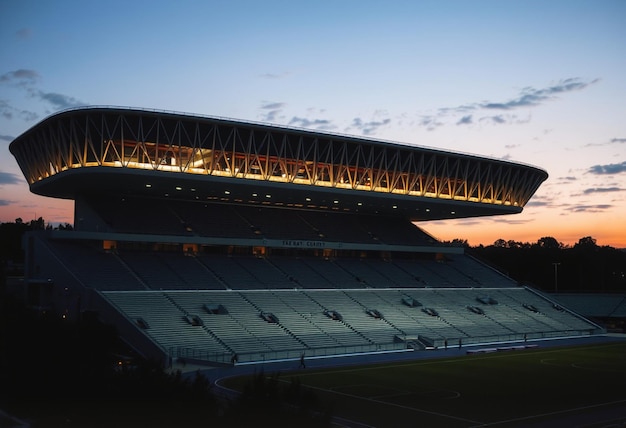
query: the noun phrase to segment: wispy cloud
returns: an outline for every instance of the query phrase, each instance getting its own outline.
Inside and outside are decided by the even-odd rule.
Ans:
[[[446,124],[437,116],[430,116],[426,115],[420,117],[417,124],[424,127],[429,131],[433,131],[438,128]]]
[[[495,223],[500,223],[516,225],[517,224],[524,224],[528,223],[532,221],[532,219],[515,219],[499,218],[495,218],[491,220]]]
[[[14,117],[18,117],[26,121],[36,120],[40,116],[35,112],[21,109],[14,107],[4,100],[0,100],[0,116],[4,117],[5,119],[10,120],[14,118]]]
[[[6,83],[15,85],[20,86],[28,86],[36,84],[39,81],[40,77],[39,73],[34,70],[30,69],[20,69],[12,71],[0,75],[0,83]]]
[[[8,206],[13,204],[15,202],[13,201],[4,199],[0,199],[0,206]]]
[[[564,185],[568,185],[573,183],[578,180],[578,178],[574,176],[562,176],[560,177],[556,177],[550,180],[550,182],[545,184],[543,187],[546,187],[555,186],[559,188]]]
[[[16,31],[15,35],[16,35],[18,39],[25,40],[30,39],[32,36],[32,30],[28,28],[22,28],[17,31]]]
[[[601,193],[606,193],[617,192],[626,191],[626,189],[625,189],[618,187],[607,187],[605,188],[588,188],[583,191],[584,194]]]
[[[61,109],[76,107],[85,105],[86,104],[73,97],[67,95],[51,92],[44,92],[40,90],[32,91],[32,96],[41,100],[46,101],[52,105],[56,110],[63,110]]]
[[[597,213],[605,211],[614,207],[610,204],[604,204],[586,205],[582,204],[580,205],[574,205],[571,207],[571,211],[577,213]]]
[[[323,110],[308,108],[305,116],[292,116],[288,121],[285,112],[287,104],[283,102],[269,101],[264,101],[260,107],[261,111],[259,115],[262,121],[274,123],[286,123],[287,125],[302,128],[307,128],[321,130],[327,130],[334,129],[335,127],[331,120],[323,118],[311,118],[311,116],[323,113]]]
[[[626,138],[612,138],[611,140],[599,143],[590,143],[583,146],[586,147],[592,147],[605,146],[618,144],[622,144],[626,143]]]
[[[323,130],[327,130],[335,128],[331,121],[326,119],[310,119],[301,117],[293,116],[287,125],[294,126],[304,128],[311,128]]]
[[[519,109],[535,107],[557,99],[561,95],[571,92],[582,90],[598,82],[600,79],[588,80],[577,78],[567,78],[559,81],[555,84],[541,88],[527,87],[520,90],[518,94],[511,98],[503,101],[489,100],[448,107],[439,108],[435,114],[422,116],[418,124],[425,127],[429,130],[433,130],[449,121],[449,117],[459,117],[453,122],[457,125],[490,124],[495,125],[528,123],[531,119],[530,115],[524,118],[508,112]],[[500,110],[504,113],[492,114],[487,112]]]
[[[626,172],[626,161],[617,164],[595,165],[589,168],[588,173],[599,175],[604,175],[617,174]]]
[[[494,116],[482,118],[484,120],[492,121],[493,123],[498,124],[502,124],[507,123],[507,119],[502,115],[496,115]]]
[[[265,102],[259,107],[262,111],[260,115],[262,121],[269,122],[277,122],[286,104],[282,102]]]
[[[265,79],[280,79],[285,78],[291,75],[291,72],[283,72],[279,73],[264,73],[258,76]]]
[[[472,124],[473,122],[473,120],[472,115],[467,115],[462,117],[457,121],[456,125],[465,125]]]
[[[541,201],[531,200],[524,206],[527,207],[547,207],[552,205],[550,202],[546,201]]]
[[[0,134],[0,140],[4,141],[9,142],[13,141],[15,137],[11,136],[12,135]]]
[[[554,202],[555,198],[553,196],[539,195],[534,195],[531,199],[526,205],[525,207],[550,207],[554,206]]]
[[[503,102],[484,102],[477,105],[481,108],[488,109],[509,110],[524,107],[532,107],[537,106],[545,102],[553,99],[558,95],[574,91],[578,91],[584,89],[590,85],[600,81],[596,79],[586,82],[579,78],[568,78],[560,81],[556,84],[543,88],[526,87],[521,90],[518,96]]]
[[[387,125],[391,123],[391,119],[387,118],[386,119],[378,120],[364,121],[363,119],[356,117],[358,118],[354,118],[351,124],[347,129],[356,129],[365,135],[371,135],[375,134],[378,129]]]
[[[16,184],[21,182],[21,179],[18,175],[11,173],[0,171],[0,185],[12,184]]]
[[[261,107],[261,109],[268,110],[272,110],[281,109],[285,107],[287,103],[279,102],[265,102]]]
[[[39,89],[38,85],[41,78],[40,74],[36,70],[28,69],[17,69],[0,75],[0,84],[12,86],[20,89],[24,91],[28,97],[40,100],[52,106],[53,110],[58,110],[85,105],[85,103],[72,96],[55,92],[49,92]],[[8,120],[18,117],[26,121],[31,121],[38,118],[39,114],[33,111],[24,110],[14,106],[6,100],[0,100],[0,115]]]

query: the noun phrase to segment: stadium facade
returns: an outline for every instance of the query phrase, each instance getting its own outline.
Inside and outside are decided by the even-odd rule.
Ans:
[[[462,248],[444,245],[416,225],[431,220],[520,213],[548,174],[537,167],[477,156],[349,136],[219,118],[149,110],[89,106],[52,115],[14,140],[9,146],[34,194],[75,200],[74,231],[43,231],[28,235],[24,293],[32,304],[73,318],[89,310],[118,328],[122,337],[142,355],[170,364],[180,357],[210,364],[265,361],[312,356],[328,356],[374,352],[395,352],[454,344],[461,346],[586,335],[600,332],[599,327],[530,288],[519,287],[513,280],[465,254]]]

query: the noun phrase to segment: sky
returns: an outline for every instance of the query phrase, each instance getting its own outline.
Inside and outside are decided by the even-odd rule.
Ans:
[[[550,176],[520,214],[486,218],[430,222],[421,226],[440,240],[467,239],[470,245],[491,244],[498,239],[533,242],[548,235],[569,246],[590,235],[600,244],[626,249],[626,0],[479,1],[376,1],[362,0],[272,1],[94,1],[0,0],[0,222],[42,217],[51,224],[73,222],[73,202],[33,195],[8,148],[12,140],[47,116],[63,109],[89,105],[107,105],[161,109],[294,126],[468,153],[530,164],[546,170]]]

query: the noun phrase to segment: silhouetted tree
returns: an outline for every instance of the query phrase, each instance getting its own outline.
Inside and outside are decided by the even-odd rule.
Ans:
[[[626,252],[607,246],[599,247],[593,237],[582,237],[573,247],[568,247],[551,237],[543,237],[533,244],[498,239],[492,246],[481,246],[470,248],[470,252],[487,261],[521,283],[526,283],[552,292],[555,287],[555,269],[558,269],[558,291],[612,292],[624,292],[626,288]]]
[[[551,249],[558,249],[563,247],[564,245],[558,241],[553,237],[542,237],[537,241],[537,245],[542,248]]]
[[[499,239],[494,242],[493,246],[497,248],[507,248],[507,242],[503,239]]]
[[[594,250],[597,248],[596,239],[592,238],[591,236],[587,236],[580,239],[579,240],[574,246],[574,248],[582,248],[587,249]]]

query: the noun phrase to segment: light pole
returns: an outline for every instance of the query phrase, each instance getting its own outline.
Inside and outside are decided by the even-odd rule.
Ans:
[[[554,265],[554,281],[555,293],[559,292],[558,291],[558,266],[562,263],[556,262],[551,263]]]

